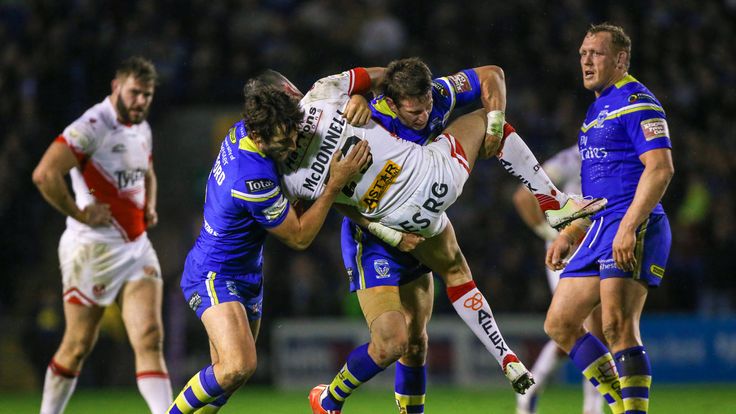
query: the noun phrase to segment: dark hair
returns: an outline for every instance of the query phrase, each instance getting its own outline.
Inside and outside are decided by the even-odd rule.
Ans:
[[[432,76],[431,72],[425,63],[420,59],[416,57],[412,57],[393,61],[388,64],[381,87],[384,96],[389,97],[398,105],[400,100],[410,98],[421,98],[427,95],[431,91],[432,85]]]
[[[151,61],[140,56],[133,56],[124,60],[120,65],[116,71],[116,77],[120,79],[130,76],[144,83],[150,83],[157,84],[158,80],[158,75],[155,66]]]
[[[283,132],[287,135],[296,130],[303,117],[303,113],[299,107],[298,102],[293,99],[285,92],[259,79],[255,78],[248,81],[244,88],[244,97],[243,118],[249,132],[255,133],[266,142],[270,142],[278,127],[283,127]]]
[[[623,28],[606,22],[599,24],[591,25],[587,31],[588,34],[594,34],[602,32],[607,32],[611,34],[611,44],[616,52],[624,51],[627,55],[626,68],[628,69],[630,60],[632,43],[630,37],[625,32]]]

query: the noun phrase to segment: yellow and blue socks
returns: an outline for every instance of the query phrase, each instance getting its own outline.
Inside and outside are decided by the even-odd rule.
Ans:
[[[411,367],[404,365],[398,361],[396,362],[395,383],[395,397],[400,413],[413,414],[424,414],[424,406],[426,390],[426,365],[419,367]]]
[[[615,358],[619,373],[625,414],[644,414],[648,413],[649,398],[649,393],[652,377],[651,365],[644,346],[636,346],[616,353]]]
[[[225,393],[215,400],[209,403],[205,406],[197,410],[194,414],[214,414],[218,412],[227,402],[230,396]]]
[[[611,354],[603,343],[590,333],[587,333],[577,340],[569,355],[576,366],[583,374],[585,378],[589,380],[604,397],[610,408],[613,414],[624,414],[624,407],[621,394],[621,390],[618,373]]]
[[[369,380],[384,370],[374,362],[368,353],[368,344],[363,344],[351,352],[348,357],[346,363],[329,385],[325,396],[321,402],[323,408],[327,410],[341,410],[346,398],[363,383]]]
[[[217,381],[215,377],[212,364],[193,376],[169,408],[168,414],[191,414],[204,407],[210,403],[217,400],[224,394],[224,391]]]

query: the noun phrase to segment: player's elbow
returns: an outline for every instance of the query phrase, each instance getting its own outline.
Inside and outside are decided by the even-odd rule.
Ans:
[[[297,233],[292,237],[284,241],[291,249],[299,251],[303,251],[307,249],[311,244],[314,238],[308,238],[304,236]]]
[[[494,65],[486,65],[475,69],[481,81],[493,79],[498,81],[505,82],[505,74],[502,68],[498,66]]]
[[[52,175],[51,171],[48,170],[38,165],[34,170],[32,174],[32,180],[34,184],[37,188],[43,188],[50,180]]]

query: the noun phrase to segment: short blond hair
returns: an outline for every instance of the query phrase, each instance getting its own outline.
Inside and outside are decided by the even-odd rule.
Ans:
[[[624,51],[627,55],[626,63],[626,69],[628,69],[630,63],[632,42],[629,36],[625,32],[623,28],[606,22],[607,23],[595,24],[590,26],[587,31],[590,35],[602,32],[610,33],[612,41],[611,42],[613,47],[616,52]]]

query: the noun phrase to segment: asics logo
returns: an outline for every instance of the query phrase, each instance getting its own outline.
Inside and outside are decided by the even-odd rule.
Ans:
[[[483,305],[483,299],[481,293],[476,293],[476,294],[469,298],[464,301],[464,306],[475,311],[477,311],[481,309]]]

